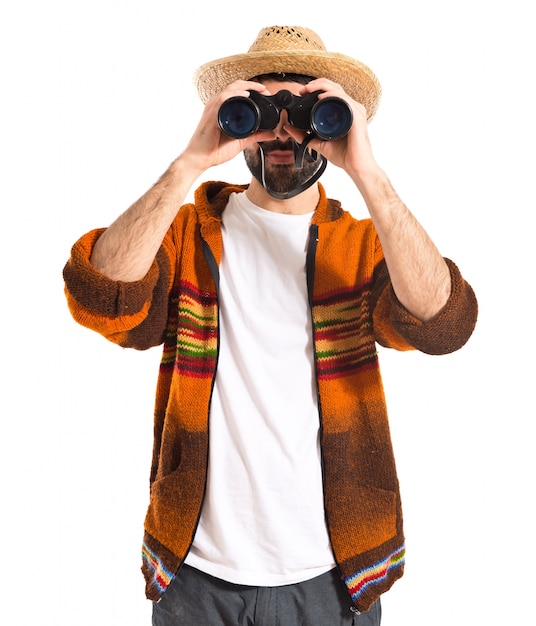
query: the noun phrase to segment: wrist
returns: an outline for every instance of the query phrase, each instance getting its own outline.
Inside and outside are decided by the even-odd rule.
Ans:
[[[168,169],[168,172],[171,177],[179,182],[181,186],[185,186],[189,189],[204,172],[206,168],[201,167],[185,152],[180,155],[171,163]]]
[[[387,175],[380,167],[372,163],[369,167],[350,173],[350,177],[358,188],[368,207],[381,206],[398,197]]]

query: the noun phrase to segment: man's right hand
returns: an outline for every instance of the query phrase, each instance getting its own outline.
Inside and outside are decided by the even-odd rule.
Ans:
[[[244,139],[234,139],[221,132],[217,122],[218,110],[225,100],[236,96],[249,97],[249,90],[254,90],[266,95],[271,95],[261,83],[239,80],[226,87],[223,91],[206,105],[199,123],[191,139],[186,148],[179,158],[187,169],[191,171],[196,178],[209,168],[231,160],[248,146],[257,142],[273,140],[275,136],[274,131],[260,131]]]

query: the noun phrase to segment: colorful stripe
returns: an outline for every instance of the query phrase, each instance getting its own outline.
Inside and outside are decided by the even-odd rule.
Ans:
[[[319,379],[327,380],[351,375],[364,368],[377,366],[377,351],[372,331],[372,318],[369,305],[370,288],[347,288],[331,292],[320,298],[315,298],[313,306],[313,316],[315,343],[315,350]]]
[[[358,598],[370,587],[386,580],[392,570],[403,565],[405,560],[405,547],[404,545],[385,559],[374,565],[345,579],[345,582],[349,590],[351,596],[354,601]]]
[[[173,367],[183,375],[198,378],[206,378],[212,376],[216,364],[218,331],[217,324],[217,301],[215,293],[210,293],[197,287],[190,282],[184,281],[180,285],[180,292],[178,297],[171,302],[171,311],[165,346],[161,366],[164,370]]]
[[[151,578],[154,585],[158,590],[161,595],[167,588],[175,576],[174,574],[167,570],[157,555],[149,549],[145,542],[142,546],[142,557],[144,562],[152,573]]]

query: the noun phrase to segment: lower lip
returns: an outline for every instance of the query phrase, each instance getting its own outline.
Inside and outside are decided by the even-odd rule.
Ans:
[[[267,154],[266,158],[270,163],[275,164],[294,164],[294,152],[284,151],[286,152],[272,152]]]

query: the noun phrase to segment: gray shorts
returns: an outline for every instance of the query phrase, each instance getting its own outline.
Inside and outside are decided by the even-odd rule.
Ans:
[[[351,610],[352,602],[336,570],[301,583],[274,587],[257,587],[232,584],[211,576],[189,566],[184,565],[160,601],[153,604],[152,626],[379,626],[381,618],[380,601],[376,602],[369,611],[358,615]]]

